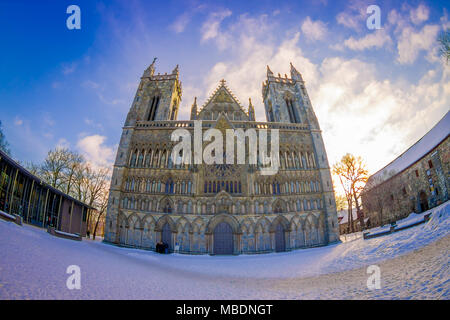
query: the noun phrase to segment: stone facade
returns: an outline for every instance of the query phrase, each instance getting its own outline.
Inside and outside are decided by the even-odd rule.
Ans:
[[[450,170],[449,164],[450,154],[449,136],[450,120],[450,113],[447,113],[441,121],[420,140],[403,154],[386,167],[370,177],[362,195],[362,200],[365,217],[370,218],[371,226],[378,226],[404,218],[412,212],[420,213],[443,203],[449,200],[450,182],[449,178]]]
[[[267,79],[263,84],[263,98],[268,122],[256,122],[254,108],[250,99],[248,109],[244,109],[223,80],[202,108],[198,108],[196,98],[192,106],[190,120],[176,120],[182,91],[178,67],[170,74],[154,75],[154,62],[144,73],[124,126],[113,171],[105,228],[105,241],[117,244],[154,250],[157,242],[162,241],[168,243],[170,250],[194,254],[232,254],[269,252],[324,245],[338,241],[338,226],[329,165],[320,129],[300,74],[291,64],[291,78],[274,77],[268,67]],[[195,125],[200,123],[201,134],[214,127],[224,133],[226,129],[257,129],[279,129],[279,148],[280,168],[276,175],[262,175],[259,164],[177,164],[171,157],[172,148],[176,143],[171,141],[171,134],[176,129],[182,128],[195,135]]]

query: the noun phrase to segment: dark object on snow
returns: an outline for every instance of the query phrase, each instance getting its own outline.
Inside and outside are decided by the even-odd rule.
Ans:
[[[157,253],[161,253],[162,254],[167,253],[167,251],[168,245],[160,241],[156,245],[156,251]]]

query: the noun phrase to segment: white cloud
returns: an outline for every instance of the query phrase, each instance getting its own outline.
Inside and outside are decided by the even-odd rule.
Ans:
[[[57,141],[56,146],[56,147],[61,148],[65,148],[70,149],[70,144],[68,140],[64,138],[61,138]]]
[[[77,67],[76,63],[72,63],[68,64],[64,64],[62,67],[62,72],[65,76],[66,75],[73,73],[76,69]]]
[[[366,28],[365,24],[365,20],[367,16],[366,10],[369,5],[374,3],[368,3],[371,1],[365,1],[356,0],[350,1],[348,7],[343,11],[336,15],[336,19],[337,23],[346,27],[352,29],[356,31],[360,31],[364,28]]]
[[[92,89],[97,89],[101,86],[96,82],[91,80],[88,80],[84,81],[81,85],[82,87]]]
[[[180,33],[184,32],[187,26],[191,21],[194,15],[199,12],[203,11],[203,9],[207,8],[207,5],[203,4],[201,4],[190,8],[177,17],[173,23],[169,26],[169,30],[170,29],[176,33]]]
[[[85,136],[78,140],[77,147],[88,162],[94,167],[111,167],[113,163],[114,159],[115,151],[115,147],[105,145],[106,137],[100,135],[94,134],[96,135]]]
[[[18,126],[22,126],[23,124],[23,120],[21,118],[17,117],[16,117],[14,121],[14,125]]]
[[[380,29],[372,32],[361,38],[357,39],[351,37],[345,40],[344,43],[345,46],[352,50],[356,50],[361,51],[366,49],[375,48],[380,48],[384,46],[384,45],[388,45],[392,44],[392,40],[390,36],[384,29]]]
[[[344,12],[340,12],[336,17],[337,22],[342,25],[348,28],[350,28],[356,30],[360,28],[360,23],[361,21],[360,16],[356,15],[357,16]]]
[[[425,51],[430,50],[432,46],[436,44],[436,40],[440,27],[437,25],[425,25],[421,30],[417,32],[411,27],[405,27],[401,32],[398,38],[398,42],[397,46],[398,52],[398,56],[397,61],[402,64],[412,64],[416,60],[418,56],[420,51],[425,50]]]
[[[289,61],[293,63],[302,74],[323,132],[324,139],[331,165],[348,152],[361,156],[367,161],[370,172],[374,172],[391,161],[424,134],[447,111],[450,94],[449,73],[440,65],[428,73],[416,84],[401,80],[397,82],[387,79],[378,79],[377,65],[356,59],[337,57],[329,57],[318,63],[313,63],[298,46],[300,33],[288,36],[279,44],[270,37],[270,21],[263,19],[244,16],[236,23],[221,31],[220,36],[228,40],[228,58],[218,62],[212,67],[203,84],[209,94],[213,91],[221,78],[225,78],[229,87],[243,103],[246,108],[249,95],[255,107],[257,120],[266,121],[261,96],[261,81],[265,80],[266,67],[268,63],[274,73],[289,71]],[[381,30],[368,36],[346,44],[355,50],[391,44],[392,40],[386,31]],[[429,27],[424,27],[424,34],[430,34]],[[252,30],[266,30],[260,33]]]
[[[442,17],[441,16],[440,21],[442,25],[442,29],[445,30],[449,28],[450,28],[450,22],[448,18],[448,13],[446,9],[444,7],[444,13]]]
[[[367,161],[369,168],[372,173],[385,165],[405,150],[431,128],[447,110],[450,93],[447,74],[438,66],[423,76],[418,84],[396,83],[389,80],[377,80],[376,75],[376,66],[356,59],[327,58],[320,65],[320,79],[317,87],[308,87],[312,102],[321,125],[331,164],[339,159],[347,152],[360,155]]]
[[[182,33],[185,29],[188,24],[191,20],[192,16],[190,12],[184,12],[184,13],[177,17],[173,24],[171,25],[170,26],[170,30],[171,29],[176,33]]]
[[[410,12],[410,18],[413,23],[417,25],[418,25],[423,22],[428,20],[429,16],[429,8],[426,6],[422,4],[420,4],[416,9],[412,9]]]
[[[202,41],[206,41],[207,40],[216,38],[219,33],[219,28],[221,23],[225,18],[229,17],[232,13],[230,10],[226,9],[218,11],[217,11],[210,14],[209,15],[207,19],[203,24],[201,29],[202,37]]]
[[[103,130],[103,125],[100,123],[98,123],[91,119],[87,118],[85,118],[84,121],[85,124],[94,128],[96,128],[102,130]]]
[[[327,29],[326,24],[319,20],[313,22],[309,16],[304,20],[302,24],[301,29],[307,39],[312,40],[320,40],[324,39],[327,34]]]

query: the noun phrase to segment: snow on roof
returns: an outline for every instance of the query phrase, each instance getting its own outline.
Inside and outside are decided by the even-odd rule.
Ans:
[[[450,111],[448,111],[444,117],[429,131],[419,140],[393,161],[371,176],[370,179],[378,178],[381,182],[402,171],[423,157],[446,138],[450,132]]]
[[[348,223],[348,210],[346,209],[338,211],[337,210],[337,215],[339,223],[340,224]],[[358,219],[357,216],[356,208],[352,208],[352,213],[353,221],[357,220]]]

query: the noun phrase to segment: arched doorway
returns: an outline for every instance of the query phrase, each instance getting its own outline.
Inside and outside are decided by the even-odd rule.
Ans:
[[[285,231],[281,223],[280,223],[276,226],[275,233],[275,251],[277,252],[281,252],[285,251]]]
[[[233,254],[233,234],[231,226],[225,222],[220,222],[214,229],[214,254],[221,255],[226,255]]]
[[[419,195],[420,206],[421,212],[427,211],[429,208],[428,204],[427,197],[424,191],[421,191]]]
[[[168,245],[169,251],[172,250],[172,232],[169,224],[167,223],[165,223],[162,229],[161,236],[161,240]]]

